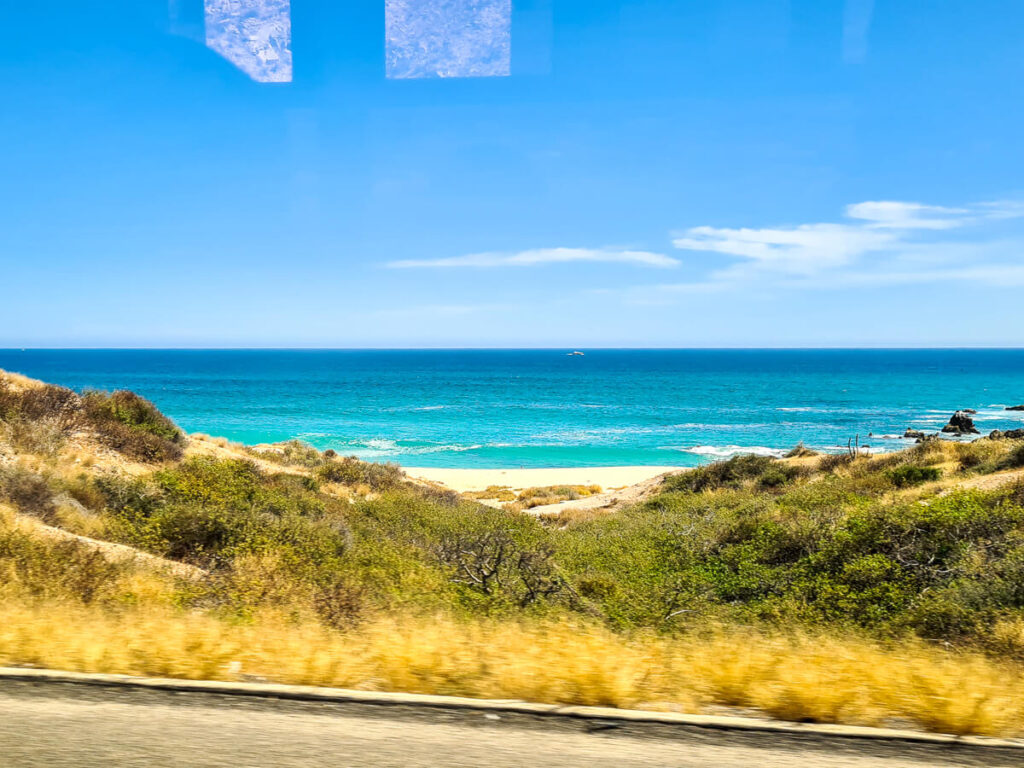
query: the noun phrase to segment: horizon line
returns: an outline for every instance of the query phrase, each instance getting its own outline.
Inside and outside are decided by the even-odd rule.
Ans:
[[[543,346],[431,346],[415,347],[385,346],[379,347],[279,346],[81,346],[0,347],[1,353],[50,352],[99,352],[103,351],[148,352],[260,352],[372,352],[487,351],[552,351],[573,350],[598,352],[603,351],[1024,351],[1024,346],[981,345],[931,346],[888,346],[882,345],[848,346],[677,346],[593,346],[547,345]]]

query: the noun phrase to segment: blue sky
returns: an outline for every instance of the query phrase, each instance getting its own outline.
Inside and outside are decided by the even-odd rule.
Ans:
[[[522,0],[504,18],[499,0],[290,1],[289,58],[247,71],[210,46],[201,0],[109,0],[101,4],[8,2],[0,15],[7,33],[0,54],[0,346],[311,346],[324,347],[521,346],[1021,346],[1024,321],[1024,5],[1007,1],[823,0]],[[443,64],[400,59],[442,22],[447,35],[473,28],[480,3],[492,5],[491,27],[510,24],[509,51],[468,38],[468,60],[442,66],[492,77],[428,77]],[[386,26],[386,2],[401,2],[405,27]],[[419,10],[437,17],[414,26]]]

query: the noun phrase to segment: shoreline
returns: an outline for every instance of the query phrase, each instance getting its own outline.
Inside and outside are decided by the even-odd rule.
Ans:
[[[491,486],[507,487],[517,491],[532,487],[543,487],[561,485],[599,485],[604,491],[632,486],[667,473],[689,468],[681,466],[626,466],[547,468],[503,468],[487,469],[465,468],[410,467],[402,466],[402,470],[410,477],[440,485],[461,493],[484,490]]]

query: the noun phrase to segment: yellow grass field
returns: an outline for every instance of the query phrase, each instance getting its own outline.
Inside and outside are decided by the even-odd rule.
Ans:
[[[225,622],[207,615],[154,608],[107,611],[70,604],[37,605],[13,599],[0,606],[0,663],[82,671],[218,680],[260,680],[296,684],[690,712],[726,707],[788,720],[916,727],[938,732],[1010,736],[1024,733],[1024,676],[1020,668],[972,654],[951,654],[910,641],[887,647],[859,638],[714,629],[671,640],[652,635],[622,636],[593,625],[567,621],[528,623],[461,622],[439,617],[370,620],[356,631],[340,633],[314,625],[294,625],[270,614],[247,624]]]

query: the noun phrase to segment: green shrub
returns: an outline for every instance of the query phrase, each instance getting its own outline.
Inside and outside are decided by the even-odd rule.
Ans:
[[[1017,468],[1024,467],[1024,443],[1021,443],[1012,448],[1001,465],[1006,468]]]
[[[885,476],[895,487],[900,488],[910,487],[938,480],[941,476],[941,470],[935,467],[925,467],[913,465],[902,465],[887,471]]]
[[[405,482],[405,476],[398,465],[389,463],[381,464],[361,461],[353,457],[346,457],[341,459],[331,460],[319,467],[315,476],[323,482],[338,483],[350,486],[365,485],[378,492],[395,488]]]
[[[116,599],[119,576],[126,571],[126,566],[109,562],[99,551],[73,541],[52,542],[40,539],[6,526],[0,520],[0,573],[4,574],[6,582],[17,588],[19,592],[43,599],[70,599],[85,603],[91,603],[101,599]]]
[[[299,440],[292,440],[265,447],[247,449],[251,454],[259,458],[288,466],[297,466],[309,469],[314,469],[322,465],[327,457],[326,453],[322,454],[314,447]],[[336,455],[332,450],[332,456]]]
[[[922,463],[920,462],[913,462],[910,455],[912,448],[904,451],[889,453],[871,457],[864,462],[860,462],[857,468],[861,474],[870,473],[878,473],[884,470],[910,463]]]
[[[776,488],[783,486],[792,480],[795,475],[792,467],[784,467],[776,465],[770,467],[760,474],[757,480],[759,487],[767,489]]]
[[[1002,445],[997,441],[985,440],[979,440],[968,443],[959,443],[955,445],[958,467],[962,471],[977,469],[993,468],[1003,456],[1005,452]]]
[[[88,420],[100,439],[111,448],[132,458],[146,462],[161,462],[179,459],[183,455],[185,439],[180,429],[150,402],[131,392],[121,390],[111,394],[95,391],[86,392],[81,399]]]
[[[0,379],[0,420],[5,421],[11,441],[29,452],[54,453],[63,437],[86,426],[91,427],[106,445],[132,458],[143,461],[165,461],[180,458],[183,452],[184,434],[150,402],[129,391],[120,391],[109,394],[93,391],[81,396],[66,388],[49,385],[35,386],[17,390],[7,381]]]
[[[663,486],[666,491],[686,491],[695,492],[710,491],[726,488],[739,488],[749,482],[763,485],[767,487],[777,487],[788,482],[800,474],[800,470],[794,466],[781,464],[773,458],[753,455],[741,455],[725,461],[713,463],[671,476],[665,479]]]
[[[135,431],[154,435],[172,441],[180,440],[182,433],[173,422],[161,413],[153,403],[130,391],[120,390],[110,394],[97,391],[89,391],[83,397],[83,404],[90,419],[96,422],[114,421],[124,424]]]
[[[418,497],[431,502],[440,506],[452,508],[464,506],[464,499],[456,492],[452,490],[439,488],[431,486],[423,486],[410,490]]]
[[[273,552],[296,569],[317,569],[336,561],[350,544],[345,527],[338,524],[332,504],[340,503],[309,490],[303,477],[286,474],[266,475],[251,462],[197,457],[153,474],[151,486],[137,481],[111,483],[110,498],[117,498],[111,530],[119,539],[170,558],[186,560],[209,567],[226,567],[232,559],[244,554]]]
[[[896,453],[891,455],[900,458],[903,462],[923,465],[928,465],[944,462],[946,458],[945,447],[949,444],[939,439],[935,438],[916,444],[904,452]]]
[[[821,457],[818,462],[818,470],[824,472],[833,472],[837,469],[850,466],[856,461],[856,457],[850,453],[838,453],[834,454],[827,454]]]

